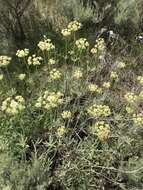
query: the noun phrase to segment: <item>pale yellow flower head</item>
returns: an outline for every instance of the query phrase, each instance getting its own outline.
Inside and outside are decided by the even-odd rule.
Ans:
[[[133,108],[132,108],[128,106],[126,106],[126,110],[128,114],[132,114],[134,112]]]
[[[60,79],[62,74],[61,73],[60,71],[54,68],[54,70],[53,68],[50,72],[50,79],[52,80],[56,80]]]
[[[44,40],[43,40],[38,43],[38,48],[39,46],[40,50],[44,51],[48,51],[48,52],[55,49],[55,45],[53,45],[53,42],[52,44],[51,39],[46,39],[48,38],[44,37]]]
[[[99,139],[99,140],[104,141],[108,139],[111,132],[110,133],[110,128],[109,124],[107,124],[103,121],[99,121],[101,122],[97,122],[94,126],[93,125],[91,129],[92,133],[95,133]]]
[[[26,48],[22,50],[17,50],[16,55],[17,57],[22,58],[28,56],[29,52],[29,49],[26,49]]]
[[[3,74],[0,74],[0,81],[3,80],[4,76]]]
[[[143,99],[143,89],[139,94],[139,99]]]
[[[63,29],[61,32],[64,37],[67,37],[71,35],[71,30],[69,29]]]
[[[1,110],[9,114],[13,115],[17,114],[21,111],[25,109],[25,101],[23,97],[21,96],[17,96],[13,98],[11,97],[8,98],[2,102]]]
[[[111,83],[109,82],[105,82],[104,81],[103,86],[105,89],[109,89],[111,87]]]
[[[90,92],[94,92],[101,93],[102,91],[102,89],[100,88],[95,84],[90,83],[88,86],[88,88]]]
[[[69,23],[67,27],[71,32],[75,32],[79,30],[82,26],[82,24],[77,21],[73,21]]]
[[[24,80],[26,76],[26,74],[22,73],[18,75],[18,79],[20,80]]]
[[[73,73],[73,78],[79,80],[81,77],[82,79],[83,74],[80,68],[76,68],[74,72]]]
[[[55,65],[56,64],[56,60],[52,58],[50,60],[49,58],[48,64],[51,65]]]
[[[92,117],[97,118],[102,117],[106,117],[110,115],[111,115],[111,111],[109,107],[110,106],[103,105],[99,105],[95,104],[91,106],[87,109],[88,114]]]
[[[139,76],[138,75],[137,80],[142,87],[143,85],[143,76]]]
[[[139,113],[137,114],[133,114],[133,121],[136,126],[141,126],[142,128],[143,124],[143,113]]]
[[[50,110],[56,108],[63,103],[63,94],[60,92],[53,92],[45,91],[37,100],[36,105],[35,103],[35,107],[39,108],[43,108],[47,110]]]
[[[83,50],[87,49],[89,47],[89,43],[88,43],[87,39],[83,38],[79,38],[81,39],[76,40],[75,45],[76,43],[77,48]]]
[[[130,92],[126,93],[124,97],[127,102],[131,104],[137,103],[136,102],[138,99],[137,94],[136,96],[133,92]]]
[[[121,69],[126,67],[126,64],[124,62],[120,61],[119,63],[118,61],[117,68]]]
[[[110,75],[110,78],[113,79],[118,79],[118,74],[114,71],[112,71]]]
[[[94,55],[98,54],[96,53],[99,52],[105,49],[105,43],[103,38],[98,38],[96,41],[96,42],[94,46],[91,50],[91,53]]]
[[[27,61],[28,65],[35,65],[33,66],[37,65],[41,65],[41,61],[43,60],[42,57],[39,56],[38,58],[34,53],[32,56],[28,57],[28,63]]]
[[[0,57],[0,67],[4,67],[10,64],[12,58],[8,56],[3,55],[1,56]]]
[[[67,119],[71,118],[71,112],[69,111],[63,111],[61,115],[63,119]]]
[[[65,128],[65,126],[60,126],[62,127],[59,127],[57,131],[57,135],[60,137],[63,137],[66,131]]]

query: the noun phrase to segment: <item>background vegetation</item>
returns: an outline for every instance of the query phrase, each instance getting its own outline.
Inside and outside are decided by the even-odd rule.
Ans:
[[[0,39],[1,43],[0,50],[0,117],[0,189],[5,190],[88,190],[139,190],[143,189],[143,151],[142,147],[143,141],[143,66],[142,62],[143,54],[143,41],[137,37],[142,36],[143,28],[143,0],[137,0],[18,0],[0,0]],[[61,32],[72,20],[76,20],[83,25],[73,32],[66,38]],[[20,102],[13,111],[14,103],[8,111],[2,108],[8,104],[5,100],[10,101],[15,100]],[[44,94],[51,109],[43,107],[44,103],[39,107],[39,98],[43,99]],[[43,51],[38,42],[51,43],[50,50]],[[29,49],[27,55],[20,57],[15,53],[25,48]],[[38,58],[35,65],[32,57],[33,53]],[[97,109],[98,105],[109,106],[105,108]],[[25,100],[14,99],[19,95]],[[95,48],[96,53],[91,52],[91,48]],[[100,124],[104,129],[97,130]],[[83,42],[84,49],[79,45]],[[4,62],[5,57],[2,55],[8,56]],[[53,40],[48,42],[47,38]],[[101,111],[101,115],[96,114]]]

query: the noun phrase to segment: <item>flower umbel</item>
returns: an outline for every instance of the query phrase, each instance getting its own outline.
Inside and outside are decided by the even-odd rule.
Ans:
[[[36,55],[34,53],[32,56],[28,57],[28,65],[35,65],[33,66],[37,65],[41,65],[42,57],[38,56],[40,57],[36,57]]]
[[[65,132],[65,126],[60,126],[62,127],[59,127],[57,131],[57,135],[60,137],[64,136]]]
[[[54,70],[53,68],[50,72],[50,79],[52,80],[56,80],[60,79],[62,74],[61,73],[60,71],[54,68]]]
[[[78,80],[78,79],[82,78],[83,74],[80,68],[76,68],[76,69],[73,73],[73,78]]]
[[[11,97],[10,97],[3,101],[2,104],[1,110],[9,114],[14,114],[14,115],[19,113],[21,111],[25,109],[25,101],[23,97],[21,96],[17,96],[13,98]]]
[[[61,115],[63,119],[67,119],[71,118],[71,112],[69,111],[63,111]]]
[[[24,80],[26,76],[26,74],[22,73],[18,75],[19,80]]]
[[[92,117],[98,118],[99,117],[106,117],[110,115],[111,114],[111,110],[110,110],[109,106],[103,105],[99,105],[95,104],[91,106],[87,109],[88,114]]]
[[[75,43],[78,49],[83,50],[87,49],[88,46],[89,48],[89,44],[87,40],[88,39],[82,38],[81,38],[77,40],[76,41]]]
[[[55,45],[53,45],[53,42],[52,44],[51,39],[46,39],[48,38],[44,37],[44,40],[43,40],[38,43],[38,47],[43,51],[50,51],[54,49],[55,49]]]
[[[107,124],[103,121],[99,121],[101,122],[97,122],[94,126],[93,125],[91,131],[96,134],[99,139],[99,140],[104,141],[108,139],[110,134],[110,128],[109,124]]]
[[[3,55],[1,56],[0,57],[0,67],[4,67],[10,64],[10,62],[12,58],[8,56]]]
[[[45,91],[43,95],[38,98],[36,104],[34,105],[38,108],[43,108],[47,110],[52,110],[50,109],[56,108],[63,103],[63,94],[60,92],[53,92]]]
[[[22,50],[17,50],[16,55],[17,57],[22,58],[28,56],[29,52],[29,49],[26,49],[26,48]]]

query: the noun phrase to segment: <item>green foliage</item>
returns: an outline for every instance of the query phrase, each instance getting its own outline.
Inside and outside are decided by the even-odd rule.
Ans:
[[[127,42],[120,37],[114,40],[110,39],[106,41],[102,38],[97,38],[96,41],[90,41],[89,30],[83,28],[91,22],[100,26],[108,24],[109,18],[114,19],[114,12],[117,4],[119,10],[124,12],[117,12],[115,19],[116,23],[124,34],[125,28],[123,24],[129,23],[129,20],[137,26],[135,20],[138,19],[138,11],[135,19],[130,16],[137,11],[136,6],[130,8],[126,5],[127,13],[122,7],[125,2],[106,1],[88,2],[71,0],[73,1],[44,1],[34,1],[24,14],[21,21],[27,40],[25,45],[32,48],[20,50],[15,53],[13,48],[14,54],[12,60],[7,56],[0,56],[0,174],[0,189],[5,190],[101,190],[126,190],[143,189],[143,152],[142,148],[143,126],[142,103],[143,98],[142,53],[143,47],[134,41],[130,52]],[[83,21],[83,25],[77,21],[71,22],[67,25],[68,21],[75,19]],[[48,37],[44,36],[38,43],[39,38],[45,33]],[[15,18],[11,11],[13,22]],[[108,14],[113,7],[113,12]],[[13,3],[17,1],[10,1]]]
[[[131,27],[138,27],[140,19],[140,13],[138,7],[137,1],[133,0],[120,0],[118,4],[117,5],[117,14],[115,18],[115,22],[118,24],[123,23],[130,21],[135,25]]]

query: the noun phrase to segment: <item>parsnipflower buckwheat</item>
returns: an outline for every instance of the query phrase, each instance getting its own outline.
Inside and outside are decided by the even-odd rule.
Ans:
[[[10,64],[12,58],[8,56],[3,55],[1,56],[0,57],[0,67],[4,67]]]
[[[69,111],[63,111],[61,115],[63,119],[67,119],[71,118],[71,112]]]
[[[109,89],[111,87],[111,83],[109,82],[105,82],[104,81],[103,86],[105,89]]]
[[[3,74],[0,74],[0,81],[3,80],[4,76]]]
[[[131,104],[137,103],[136,102],[138,99],[137,94],[136,96],[133,92],[130,92],[126,93],[124,97],[127,102]]]
[[[60,137],[64,136],[65,132],[65,126],[60,126],[62,127],[59,127],[57,131],[57,135]]]
[[[95,84],[92,84],[92,83],[88,85],[88,88],[90,92],[94,92],[101,93],[102,91],[102,89]]]
[[[76,21],[73,21],[69,23],[67,27],[71,32],[75,32],[79,30],[81,28],[82,24],[80,22]]]
[[[75,43],[78,49],[83,50],[87,49],[88,46],[89,48],[89,44],[87,40],[88,39],[82,38],[81,38],[77,40],[76,41]]]
[[[133,121],[135,124],[135,125],[139,126],[143,126],[143,114],[141,113],[137,113],[139,114],[133,114]]]
[[[18,75],[18,79],[20,80],[24,80],[26,76],[26,74],[22,73]]]
[[[103,105],[99,105],[95,104],[91,106],[87,109],[88,114],[92,117],[98,118],[99,117],[106,117],[110,115],[111,115],[111,111],[109,107],[110,106]]]
[[[22,50],[17,50],[16,55],[17,57],[22,58],[28,56],[29,52],[29,49],[26,49],[26,48]]]
[[[38,43],[38,48],[39,46],[40,50],[44,51],[48,51],[48,52],[55,49],[55,45],[51,42],[51,39],[47,39],[45,36],[44,40],[43,40]]]
[[[63,29],[61,32],[64,37],[67,37],[71,35],[71,30],[69,29]]]
[[[93,48],[91,49],[91,53],[94,55],[98,54],[96,53],[102,51],[105,49],[105,42],[103,38],[98,38],[96,41],[96,42]]]
[[[110,128],[109,124],[107,124],[103,121],[99,121],[101,122],[97,122],[93,127],[92,125],[92,129],[91,129],[93,133],[95,133],[99,139],[99,140],[104,141],[108,139],[110,134]]]
[[[143,76],[139,76],[138,75],[137,80],[139,83],[139,84],[143,86]]]
[[[21,111],[25,109],[25,101],[23,97],[21,96],[17,96],[13,98],[11,97],[8,98],[2,102],[1,110],[9,114],[10,114],[14,115],[19,113]]]
[[[52,58],[50,58],[48,62],[49,65],[55,65],[56,64],[56,60]]]
[[[73,73],[73,78],[79,80],[81,77],[82,79],[83,74],[80,68],[76,68]]]
[[[50,72],[50,80],[56,80],[60,79],[62,74],[61,73],[60,71],[54,68],[54,70],[53,68]]]
[[[52,110],[50,109],[56,108],[63,103],[63,94],[60,92],[53,92],[45,91],[37,100],[36,104],[34,105],[38,108],[43,108],[47,110]]]
[[[31,55],[33,56],[28,57],[28,65],[35,65],[33,66],[37,65],[41,65],[41,61],[43,60],[42,57],[38,56],[37,58],[35,54]]]

